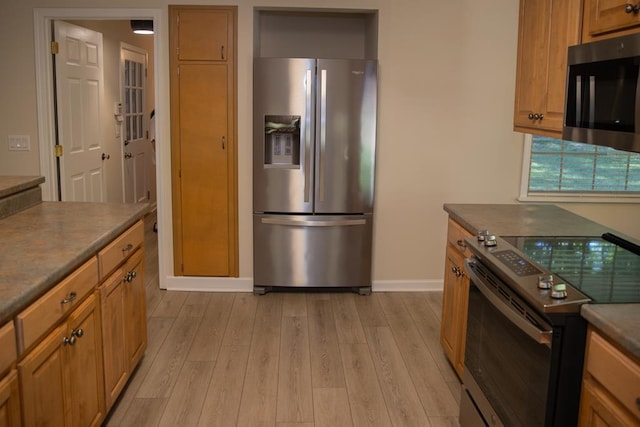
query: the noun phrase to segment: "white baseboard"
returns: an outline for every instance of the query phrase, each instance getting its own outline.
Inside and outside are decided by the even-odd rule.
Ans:
[[[210,277],[200,277],[168,276],[164,282],[167,290],[178,291],[221,292],[253,292],[253,277],[232,278]],[[442,291],[443,287],[443,280],[382,280],[372,282],[372,292],[411,292]]]

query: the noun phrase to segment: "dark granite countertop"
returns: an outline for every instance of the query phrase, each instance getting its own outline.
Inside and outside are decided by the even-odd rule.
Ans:
[[[82,264],[146,214],[149,208],[149,204],[121,204],[66,202],[42,202],[37,205],[0,220],[0,237],[3,247],[0,253],[0,325],[9,320]]]
[[[479,230],[486,229],[499,236],[599,236],[605,232],[611,232],[611,229],[554,205],[548,204],[445,204],[444,209],[450,217],[474,234]],[[590,304],[582,306],[582,316],[635,356],[640,358],[640,304]]]

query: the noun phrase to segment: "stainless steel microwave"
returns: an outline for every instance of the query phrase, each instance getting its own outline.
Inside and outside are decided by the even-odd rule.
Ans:
[[[626,36],[588,43],[569,47],[566,86],[566,103],[563,132],[562,136],[564,140],[574,141],[606,146],[622,150],[640,152],[640,33]]]

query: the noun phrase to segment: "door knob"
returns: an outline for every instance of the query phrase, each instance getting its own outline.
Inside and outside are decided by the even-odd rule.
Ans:
[[[102,153],[101,157],[103,161],[107,159],[110,159],[110,155],[105,153]]]
[[[132,157],[132,153],[128,152],[127,151],[124,155],[125,159],[131,158]]]

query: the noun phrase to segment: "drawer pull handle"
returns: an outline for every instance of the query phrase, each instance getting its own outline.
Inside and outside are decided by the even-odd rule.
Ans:
[[[129,271],[123,278],[123,280],[129,283],[133,281],[137,275],[138,274],[134,271]]]
[[[61,300],[61,304],[65,304],[73,302],[76,298],[77,297],[77,293],[75,292],[71,292],[69,295]]]
[[[125,256],[127,252],[129,252],[133,247],[133,246],[130,242],[126,247],[122,248],[123,257],[124,256]]]
[[[463,240],[461,239],[460,239],[456,241],[457,245],[461,247],[466,248],[467,246]]]

